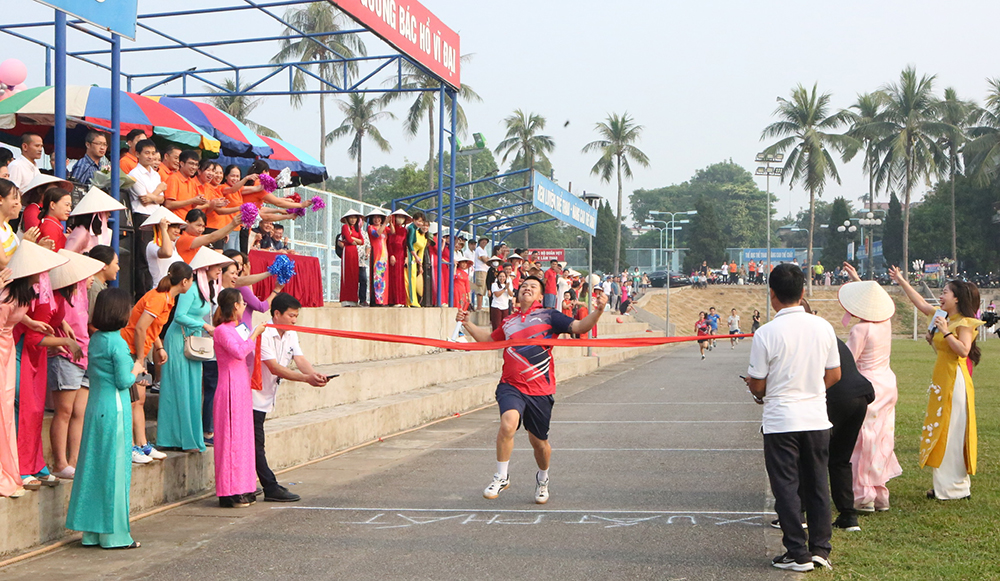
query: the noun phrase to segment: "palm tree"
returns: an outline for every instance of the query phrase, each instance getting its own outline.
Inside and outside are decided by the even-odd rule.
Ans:
[[[302,7],[287,9],[283,19],[293,27],[307,34],[321,34],[307,38],[286,38],[281,41],[279,52],[271,59],[272,64],[291,61],[321,61],[367,55],[366,46],[356,33],[335,34],[343,29],[342,21],[346,18],[341,11],[328,2],[317,1]],[[345,67],[332,62],[325,62],[315,65],[318,76],[329,82],[346,86],[350,77],[357,72],[357,64],[352,60]],[[321,93],[319,99],[321,145],[319,156],[320,162],[325,165],[326,129],[325,118],[325,94]],[[296,69],[293,75],[292,88],[296,91],[304,91],[307,86],[306,76],[301,69]],[[303,101],[302,94],[294,94],[290,97],[293,107],[300,107]],[[300,35],[293,28],[286,28],[282,35],[293,37]]]
[[[646,154],[633,145],[638,139],[644,127],[636,124],[626,111],[623,115],[609,114],[605,121],[596,123],[595,129],[601,138],[585,145],[582,150],[585,154],[596,150],[601,156],[591,171],[591,175],[599,175],[604,183],[609,183],[616,172],[618,192],[616,240],[614,259],[614,272],[619,273],[619,264],[621,245],[622,205],[622,175],[629,179],[633,177],[630,160],[644,167],[649,167],[649,160]]]
[[[955,190],[955,180],[956,174],[962,171],[962,160],[959,154],[960,150],[966,141],[966,132],[978,110],[974,102],[959,99],[954,88],[945,88],[944,97],[938,104],[938,117],[946,126],[944,133],[939,140],[939,144],[947,153],[947,165],[949,174],[951,194],[951,257],[953,261],[953,271],[955,275],[958,271]]]
[[[353,134],[353,139],[348,149],[349,156],[357,161],[357,197],[358,201],[363,201],[362,186],[362,147],[365,136],[369,137],[383,152],[391,152],[391,147],[387,140],[382,136],[375,123],[384,118],[396,119],[391,112],[381,110],[385,105],[378,99],[367,99],[363,93],[352,93],[346,101],[338,100],[338,106],[344,114],[342,124],[327,135],[324,144],[325,146],[342,137]]]
[[[850,124],[847,134],[857,140],[864,149],[865,155],[863,163],[864,167],[863,172],[869,176],[869,191],[867,196],[862,196],[861,202],[869,204],[869,212],[874,212],[874,200],[876,196],[876,186],[875,182],[879,167],[880,153],[876,147],[882,136],[878,134],[876,123],[884,107],[884,96],[878,92],[858,94],[856,102],[846,110],[842,112],[845,122]],[[873,278],[874,274],[873,267],[873,251],[869,242],[868,258],[869,264],[868,271],[869,279]],[[848,150],[846,157],[851,158],[856,152]]]
[[[948,127],[937,115],[938,100],[933,93],[935,75],[918,77],[916,70],[912,67],[908,67],[901,72],[899,83],[888,84],[880,90],[885,98],[885,108],[875,127],[883,136],[876,147],[884,153],[877,175],[877,184],[894,182],[902,186],[904,195],[903,206],[904,219],[902,268],[904,275],[908,272],[908,241],[911,194],[921,177],[926,181],[946,163],[946,157],[938,138],[948,133]]]
[[[502,155],[501,163],[506,163],[509,157],[513,155],[511,167],[530,170],[525,180],[525,186],[529,185],[531,181],[531,173],[539,162],[545,165],[551,165],[547,155],[554,150],[554,141],[551,136],[538,134],[546,127],[546,118],[536,113],[526,113],[519,108],[503,120],[506,130],[505,138],[495,147],[495,154]]]
[[[209,104],[230,115],[243,123],[255,133],[275,138],[280,138],[279,134],[273,130],[248,118],[252,113],[262,102],[262,98],[243,95],[233,95],[246,89],[247,85],[237,88],[235,80],[231,78],[226,78],[223,83],[226,91],[219,91],[213,88],[208,87],[213,96],[208,98]]]
[[[969,141],[963,149],[963,156],[968,175],[977,186],[986,186],[996,179],[1000,165],[1000,78],[988,79],[990,88],[983,108],[977,108],[973,113],[973,126],[968,129]]]
[[[840,177],[830,149],[835,148],[846,154],[860,147],[858,141],[853,137],[830,132],[842,124],[845,120],[842,113],[829,114],[831,93],[819,94],[816,83],[810,90],[800,84],[791,92],[791,99],[778,98],[778,106],[774,113],[779,119],[764,129],[761,139],[776,138],[780,139],[766,149],[766,153],[777,153],[792,149],[786,157],[781,181],[788,180],[790,187],[801,183],[810,195],[807,258],[810,269],[813,264],[813,242],[815,226],[815,201],[817,195],[822,195],[827,178],[833,178],[840,184]],[[807,272],[808,292],[812,296],[812,276]]]
[[[402,78],[393,78],[386,81],[386,86],[397,87],[403,89],[418,90],[416,99],[411,103],[404,121],[404,129],[409,136],[414,136],[419,132],[422,121],[426,117],[428,124],[429,149],[427,166],[428,168],[429,190],[436,189],[436,177],[434,162],[436,154],[435,117],[439,110],[438,99],[441,83],[407,60],[402,60]],[[459,135],[464,135],[469,125],[461,102],[482,102],[481,98],[468,84],[463,84],[458,92],[459,102],[457,112],[457,130]],[[387,104],[413,94],[410,92],[394,92],[383,95],[380,99]],[[445,108],[450,114],[453,104],[453,98],[446,96]],[[471,60],[473,55],[468,54],[460,57],[463,65]]]

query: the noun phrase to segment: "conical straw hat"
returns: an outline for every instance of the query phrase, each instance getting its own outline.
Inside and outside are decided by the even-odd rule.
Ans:
[[[187,223],[178,217],[171,211],[160,205],[140,226],[140,230],[151,230],[155,229],[163,218],[167,219],[169,224],[181,225],[182,229],[186,227]]]
[[[846,311],[853,316],[866,321],[877,322],[884,321],[892,317],[895,311],[895,303],[885,290],[876,281],[863,281],[849,283],[841,287],[838,296],[840,303]]]
[[[385,211],[381,208],[375,207],[366,214],[364,218],[369,218],[375,216],[385,217],[386,215]]]
[[[66,180],[53,176],[45,174],[39,174],[28,183],[22,192],[24,194],[38,187],[53,185],[57,185],[68,192],[72,193],[74,187],[72,183]]]
[[[11,279],[17,279],[49,271],[67,262],[69,259],[27,240],[22,240],[7,265],[12,271]]]
[[[103,262],[62,248],[58,253],[59,256],[66,258],[68,262],[51,270],[49,276],[52,289],[60,289],[75,284],[92,276],[101,270],[106,266]]]
[[[351,209],[344,214],[340,220],[342,223],[346,223],[347,218],[351,216],[356,216],[360,218],[363,218],[362,214],[355,210]]]
[[[220,253],[203,246],[198,249],[189,266],[194,270],[205,268],[215,265],[222,265],[234,262],[233,260]]]
[[[70,215],[74,216],[88,214],[95,214],[101,212],[110,212],[124,210],[125,206],[97,187],[91,187],[87,194],[82,198],[80,202],[72,211]]]

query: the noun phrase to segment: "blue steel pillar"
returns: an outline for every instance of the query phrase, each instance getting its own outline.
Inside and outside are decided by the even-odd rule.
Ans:
[[[54,24],[55,57],[54,126],[54,149],[55,155],[53,168],[55,176],[65,179],[66,175],[66,25],[66,13],[56,9]]]
[[[449,275],[449,281],[453,281],[456,262],[454,251],[455,238],[457,234],[455,230],[456,196],[456,182],[455,178],[456,172],[457,134],[457,91],[451,91],[452,104],[451,113],[451,140],[450,173],[452,177],[450,183],[449,194],[450,198],[449,205],[449,220],[450,224],[449,229],[451,235],[449,239],[451,262],[448,269]],[[454,288],[453,284],[449,284],[448,288],[450,289],[448,300],[450,305],[454,305]],[[471,173],[468,180],[472,181]]]
[[[109,140],[110,152],[111,196],[117,201],[120,197],[120,127],[121,95],[120,84],[121,72],[120,59],[121,37],[116,34],[112,34],[111,75],[111,135]],[[119,254],[120,238],[119,220],[116,213],[112,212],[108,222],[112,233],[111,247]],[[112,286],[118,286],[118,280],[111,281]]]
[[[445,132],[444,128],[445,112],[446,108],[445,101],[446,96],[445,85],[442,83],[439,90],[439,99],[440,103],[439,116],[439,149],[438,172],[438,188],[437,197],[436,220],[438,225],[437,232],[437,242],[435,249],[437,253],[438,275],[440,274],[440,265],[443,258],[443,249],[441,244],[443,227],[443,221],[442,217],[443,209],[444,167],[443,152],[444,154],[444,140]],[[437,293],[434,299],[437,305],[441,305],[442,292],[444,281],[438,280]],[[454,181],[452,178],[452,185]]]

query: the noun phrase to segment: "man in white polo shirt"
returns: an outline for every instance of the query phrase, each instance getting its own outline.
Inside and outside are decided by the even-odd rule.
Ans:
[[[267,413],[273,411],[277,388],[282,379],[306,383],[319,388],[327,384],[329,377],[316,372],[303,354],[295,331],[277,329],[268,327],[261,336],[262,390],[252,390],[255,441],[256,471],[264,492],[264,500],[274,502],[292,502],[300,500],[300,496],[279,485],[275,476],[268,465],[265,453],[265,441],[264,424]],[[301,305],[299,301],[287,293],[279,293],[270,303],[273,324],[292,326],[296,324]],[[297,366],[297,371],[288,367],[293,360]]]
[[[830,429],[826,406],[826,390],[841,378],[840,358],[835,334],[830,324],[823,319],[806,313],[800,304],[806,277],[797,265],[782,264],[774,268],[769,279],[771,305],[776,312],[775,318],[759,329],[753,337],[747,383],[752,395],[763,403],[763,434],[765,462],[787,553],[771,560],[774,567],[796,571],[811,571],[818,565],[829,568],[830,541],[832,530],[830,499],[827,479]],[[804,507],[807,516],[808,536],[801,524],[801,512]]]

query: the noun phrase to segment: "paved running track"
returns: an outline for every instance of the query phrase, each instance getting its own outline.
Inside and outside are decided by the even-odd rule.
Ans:
[[[106,551],[74,544],[0,571],[5,581],[47,578],[180,580],[246,579],[349,580],[425,579],[786,579],[792,576],[771,567],[768,560],[780,550],[779,532],[767,526],[771,513],[759,433],[760,408],[752,402],[739,376],[745,373],[749,341],[732,350],[722,343],[702,362],[693,345],[661,350],[559,385],[550,437],[553,447],[549,504],[533,504],[534,464],[525,432],[518,433],[511,465],[511,487],[492,502],[480,496],[495,469],[496,406],[436,424],[278,476],[304,499],[292,505],[260,502],[247,509],[219,509],[213,496],[133,523],[133,535],[144,547],[130,551]]]

